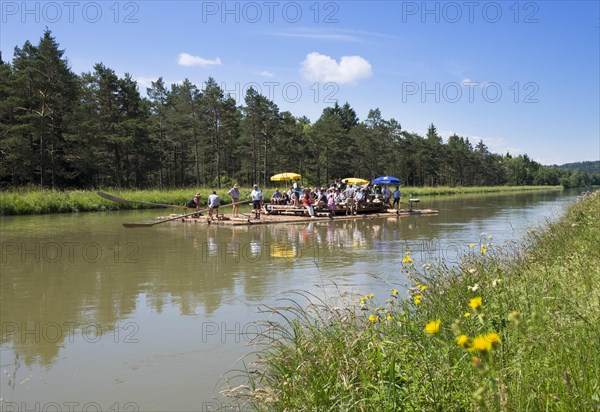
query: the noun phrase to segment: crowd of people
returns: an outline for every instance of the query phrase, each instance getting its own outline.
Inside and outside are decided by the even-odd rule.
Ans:
[[[383,203],[386,207],[399,209],[400,199],[402,195],[398,185],[393,192],[388,185],[373,185],[369,183],[362,185],[349,185],[340,181],[336,181],[327,188],[306,188],[300,185],[297,178],[287,191],[281,192],[277,187],[270,199],[270,203],[274,205],[286,205],[298,208],[305,208],[312,219],[316,216],[315,207],[328,209],[331,217],[336,216],[336,210],[344,209],[346,215],[356,214],[357,209],[365,208],[369,202]],[[264,201],[262,191],[256,183],[250,195],[253,207],[254,218],[259,220]],[[240,197],[239,185],[235,184],[227,193],[232,198],[232,217],[239,217]],[[214,190],[207,200],[209,217],[212,221],[214,211],[218,220],[220,201],[219,197]],[[201,194],[197,193],[195,197],[188,203],[188,207],[195,207],[196,211],[200,211]]]
[[[302,187],[297,179],[296,179],[291,187],[283,193],[277,188],[270,199],[271,204],[280,205],[290,205],[298,208],[303,207],[307,209],[308,213],[311,217],[315,217],[315,207],[326,208],[329,210],[331,218],[336,215],[336,210],[344,208],[346,215],[351,215],[356,213],[357,209],[365,208],[369,202],[380,202],[388,208],[399,208],[401,193],[398,185],[392,193],[388,185],[380,186],[369,183],[361,186],[357,185],[349,185],[340,181],[336,181],[327,188],[306,188]],[[393,203],[389,202],[393,199]]]

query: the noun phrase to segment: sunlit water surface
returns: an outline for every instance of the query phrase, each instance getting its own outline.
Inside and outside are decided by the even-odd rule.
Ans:
[[[253,322],[268,317],[259,310],[266,305],[277,305],[280,298],[292,296],[291,291],[308,291],[331,298],[343,292],[372,293],[384,300],[394,287],[402,290],[406,280],[399,269],[407,249],[418,264],[439,259],[455,264],[460,254],[468,252],[470,243],[478,243],[491,235],[493,244],[518,240],[525,229],[560,216],[578,193],[552,191],[532,193],[423,199],[421,206],[440,210],[439,215],[345,221],[330,220],[296,224],[238,227],[219,227],[172,222],[141,229],[125,229],[121,223],[152,220],[160,210],[0,218],[2,250],[0,283],[1,353],[2,374],[0,395],[4,400],[3,410],[49,410],[55,403],[63,410],[213,410],[222,401],[214,398],[221,385],[218,378],[236,366],[236,361],[252,350],[247,341],[257,330]]]

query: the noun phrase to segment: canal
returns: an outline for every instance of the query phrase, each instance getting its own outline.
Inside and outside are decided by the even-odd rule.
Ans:
[[[257,330],[254,321],[266,319],[260,309],[295,291],[308,291],[327,298],[347,291],[360,294],[373,293],[385,300],[392,288],[402,289],[407,282],[400,270],[405,251],[409,251],[417,264],[441,260],[453,265],[472,243],[489,242],[499,246],[506,241],[518,241],[524,230],[560,216],[579,193],[572,191],[549,191],[513,194],[460,197],[423,198],[420,206],[440,210],[439,215],[347,221],[332,220],[267,226],[221,227],[168,222],[150,228],[124,229],[122,222],[149,221],[162,212],[155,210],[0,218],[1,239],[0,320],[1,410],[110,410],[114,411],[213,410],[221,401],[214,398],[221,386],[221,376],[241,364],[235,362],[253,349],[248,343]]]

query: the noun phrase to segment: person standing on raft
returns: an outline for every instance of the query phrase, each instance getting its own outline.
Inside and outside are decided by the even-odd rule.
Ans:
[[[257,184],[254,184],[253,189],[251,193],[251,198],[255,215],[255,219],[260,219],[260,212],[263,200],[263,195]]]

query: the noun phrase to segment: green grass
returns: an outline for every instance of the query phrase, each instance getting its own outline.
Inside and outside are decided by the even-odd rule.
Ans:
[[[507,411],[600,411],[600,252],[600,191],[574,204],[561,220],[531,232],[514,248],[502,249],[489,238],[482,244],[474,245],[459,265],[450,268],[443,265],[415,268],[408,254],[400,270],[408,273],[410,281],[408,298],[400,298],[391,291],[389,296],[340,297],[334,301],[322,300],[309,293],[302,293],[282,307],[270,310],[280,321],[270,322],[261,347],[246,371],[232,376],[233,382],[242,377],[243,384],[222,392],[236,402],[245,403],[259,410],[288,411],[337,411],[341,410],[388,411],[460,411],[464,410]],[[438,333],[426,333],[425,326],[433,320],[440,320]],[[465,335],[465,348],[456,344],[459,335]],[[473,298],[481,298],[481,306],[477,305]]]
[[[0,215],[13,215],[36,214],[82,212],[152,208],[149,206],[118,203],[104,199],[97,195],[95,191],[57,191],[35,188],[21,188],[0,193]],[[208,188],[197,189],[197,188],[162,190],[120,190],[107,188],[101,190],[108,193],[127,200],[177,205],[182,206],[198,192],[202,193],[203,207],[212,189]],[[230,203],[230,197],[226,194],[229,188],[217,190],[223,204]],[[250,188],[240,188],[241,199],[250,199]]]
[[[0,215],[14,215],[83,212],[148,208],[148,206],[126,204],[112,202],[99,197],[94,190],[77,190],[65,191],[42,189],[35,187],[26,187],[0,192]],[[203,193],[203,202],[205,202],[212,189],[208,188],[199,189],[195,188],[160,190],[120,190],[108,188],[103,191],[128,200],[179,205],[183,205],[199,191]],[[495,187],[464,187],[460,188],[440,187],[405,187],[401,189],[405,198],[409,195],[416,196],[487,193],[539,190],[550,190],[561,189],[561,187],[531,186],[510,187],[506,186],[497,186]],[[225,188],[217,191],[223,203],[229,203],[230,197],[226,194],[229,188]],[[240,191],[242,199],[250,199],[251,187],[241,187]],[[275,188],[268,188],[264,190],[264,198],[269,200]]]

